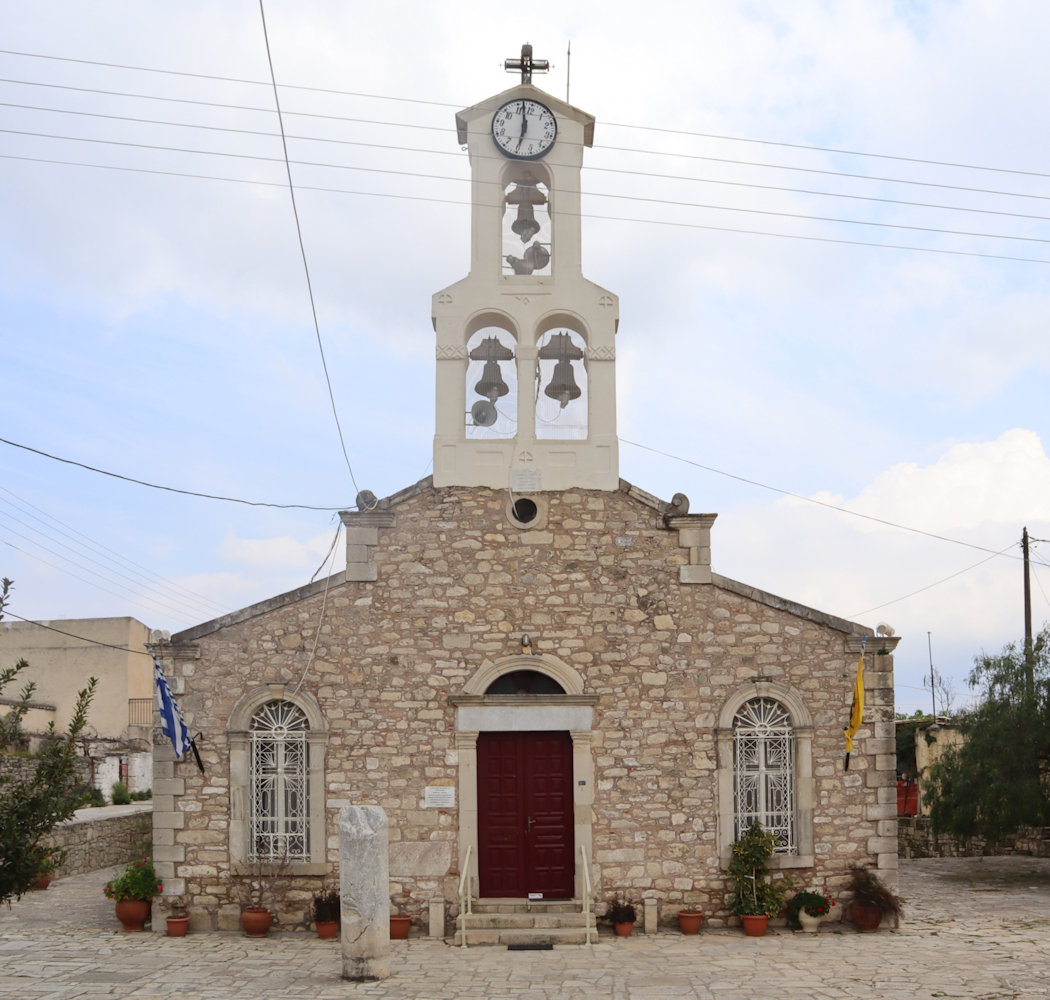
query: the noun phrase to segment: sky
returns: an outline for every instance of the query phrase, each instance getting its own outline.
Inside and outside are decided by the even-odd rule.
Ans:
[[[584,275],[620,295],[617,366],[621,477],[662,499],[685,492],[694,512],[718,512],[711,550],[715,572],[870,627],[887,622],[902,638],[895,657],[898,711],[931,710],[931,663],[957,710],[973,700],[966,679],[975,657],[1023,636],[1022,527],[1032,542],[1032,612],[1036,631],[1050,618],[1050,492],[1047,321],[1050,293],[1050,175],[1047,171],[1050,6],[1037,0],[620,2],[528,4],[264,0],[266,25],[324,358],[313,325],[258,2],[4,0],[0,86],[0,574],[16,581],[10,613],[33,620],[130,615],[172,633],[340,569],[337,515],[363,488],[386,497],[430,474],[434,420],[434,346],[429,297],[469,271],[468,161],[455,136],[454,113],[515,85],[502,66],[527,41],[552,69],[533,83],[596,116],[595,142],[583,164]],[[128,481],[242,501],[206,499]]]

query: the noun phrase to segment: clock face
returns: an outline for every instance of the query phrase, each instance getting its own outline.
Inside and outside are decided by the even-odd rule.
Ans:
[[[512,158],[526,160],[538,159],[546,154],[554,145],[557,133],[557,122],[552,112],[543,104],[530,98],[521,98],[506,103],[497,110],[492,119],[492,132],[495,143],[503,154]]]

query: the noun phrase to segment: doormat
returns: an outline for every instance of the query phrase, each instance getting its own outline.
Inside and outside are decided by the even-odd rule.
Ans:
[[[534,943],[512,943],[508,944],[507,949],[511,951],[544,950],[553,950],[553,942],[536,942]]]

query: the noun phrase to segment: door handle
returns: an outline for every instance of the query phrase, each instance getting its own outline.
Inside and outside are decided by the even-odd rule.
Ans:
[[[527,836],[531,831],[531,827],[535,822],[531,816],[527,818],[526,832]]]

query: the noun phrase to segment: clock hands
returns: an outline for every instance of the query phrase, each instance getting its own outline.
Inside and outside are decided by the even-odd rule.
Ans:
[[[524,101],[522,101],[521,108],[521,115],[522,119],[521,130],[521,134],[518,140],[518,149],[520,149],[522,141],[526,138],[528,122],[525,109],[526,106]]]

